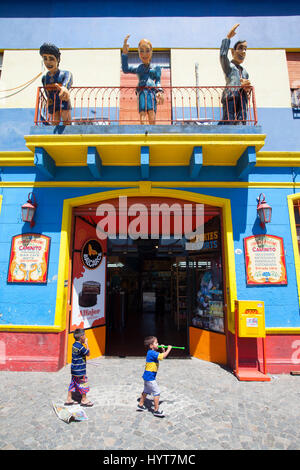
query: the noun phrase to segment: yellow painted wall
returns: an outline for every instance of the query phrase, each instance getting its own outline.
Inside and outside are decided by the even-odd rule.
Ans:
[[[249,73],[251,82],[255,88],[257,107],[290,107],[290,92],[285,50],[256,50],[248,49],[244,65]],[[72,71],[74,80],[73,86],[120,86],[120,49],[88,49],[86,50],[61,50],[61,68]],[[195,69],[195,63],[199,63],[199,86],[225,86],[224,76],[219,61],[219,49],[214,49],[171,49],[172,86],[196,86]],[[37,75],[42,71],[42,62],[37,50],[4,50],[2,73],[0,81],[0,90],[9,90],[27,82]],[[36,81],[24,90],[15,94],[16,89],[4,94],[10,97],[0,100],[0,108],[35,108],[35,103],[37,86],[41,85],[41,76]]]
[[[61,63],[60,68],[63,70],[70,70],[73,75],[73,86],[120,86],[120,69],[121,65],[120,56],[120,50],[61,50]],[[42,65],[42,60],[39,54],[38,50],[24,51],[8,51],[4,51],[2,73],[0,81],[0,90],[9,90],[27,82],[43,71],[43,75],[46,71]],[[0,104],[0,108],[34,108],[35,106],[37,87],[41,85],[41,77],[38,77],[36,81],[25,89],[16,94],[16,90],[1,93],[1,96],[12,95],[5,99],[1,99]]]
[[[255,87],[256,103],[258,107],[290,107],[291,103],[289,81],[285,50],[254,50],[248,49],[244,65],[249,74],[251,83]],[[193,49],[188,50],[184,49],[175,49],[171,51],[172,77],[172,86],[196,86],[195,63],[199,63],[199,86],[225,86],[225,80],[219,59],[219,50]],[[231,61],[231,51],[228,56]]]
[[[206,86],[224,85],[224,77],[223,72],[219,63],[219,50],[193,49],[173,49],[171,52],[171,65],[172,69],[171,72],[172,86],[196,86],[195,63],[199,63],[199,86]]]
[[[37,88],[41,83],[41,76],[35,82],[22,91],[18,91],[21,89],[13,89],[22,85],[29,81],[39,74],[42,70],[40,57],[37,52],[29,51],[4,51],[3,59],[2,72],[0,82],[0,90],[9,90],[6,92],[1,92],[0,108],[35,108],[36,92]],[[2,98],[4,95],[6,98]]]
[[[245,62],[245,66],[250,76],[251,82],[255,88],[256,102],[258,107],[280,108],[291,107],[291,101],[290,88],[289,81],[286,54],[284,50],[248,50]]]

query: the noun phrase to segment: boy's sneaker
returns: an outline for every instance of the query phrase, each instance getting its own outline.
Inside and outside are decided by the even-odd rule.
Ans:
[[[147,409],[145,405],[140,406],[138,403],[137,407],[137,411],[145,411]]]
[[[154,416],[159,417],[163,417],[165,416],[163,411],[158,410],[153,412]]]

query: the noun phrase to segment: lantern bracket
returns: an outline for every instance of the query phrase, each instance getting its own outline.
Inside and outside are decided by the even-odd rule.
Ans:
[[[26,203],[22,205],[22,220],[25,222],[30,222],[30,226],[31,228],[35,225],[34,216],[37,206],[35,195],[32,192],[28,194],[28,198]],[[33,197],[33,202],[32,200]]]
[[[265,228],[265,224],[270,222],[271,220],[272,209],[270,205],[268,205],[265,199],[265,196],[262,192],[257,199],[257,213],[259,217],[260,221],[260,225],[264,230]]]

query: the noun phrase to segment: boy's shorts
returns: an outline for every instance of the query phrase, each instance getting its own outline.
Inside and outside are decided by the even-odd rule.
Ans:
[[[87,380],[87,376],[72,376],[71,382],[69,387],[68,391],[75,392],[79,392],[81,395],[84,394],[88,393],[90,389],[89,388],[88,382]]]
[[[149,381],[145,381],[144,379],[144,389],[143,393],[155,396],[159,396],[160,394],[160,390],[156,381],[157,380]]]

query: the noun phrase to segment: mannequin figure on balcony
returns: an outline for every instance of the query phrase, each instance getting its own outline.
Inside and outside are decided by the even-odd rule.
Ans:
[[[141,124],[146,124],[147,115],[148,117],[149,124],[155,124],[156,118],[157,104],[164,104],[163,91],[160,85],[161,69],[159,66],[151,67],[152,49],[152,45],[150,41],[144,38],[140,41],[138,46],[139,56],[142,62],[139,66],[128,66],[128,57],[129,45],[127,42],[130,35],[127,35],[124,40],[122,52],[122,72],[136,74],[139,80],[136,91],[138,98],[138,106]]]
[[[58,125],[62,119],[64,125],[70,124],[71,118],[71,109],[70,94],[69,90],[72,85],[73,80],[72,73],[68,71],[63,71],[59,69],[60,57],[60,51],[54,44],[44,43],[40,48],[40,55],[42,56],[44,64],[48,71],[42,78],[42,82],[47,96],[47,108],[51,118],[50,123],[53,125]]]
[[[248,105],[248,95],[251,89],[251,84],[249,80],[249,76],[242,64],[245,58],[247,49],[247,42],[244,40],[237,42],[231,50],[232,58],[230,62],[228,58],[228,53],[230,45],[230,41],[236,34],[236,30],[240,24],[235,24],[230,30],[225,39],[223,39],[220,50],[220,60],[223,71],[225,75],[226,83],[226,87],[233,86],[238,86],[241,88],[228,89],[228,88],[223,91],[222,98],[223,114],[222,121],[218,124],[246,124]]]

